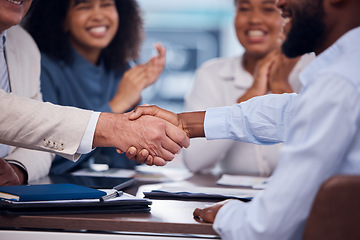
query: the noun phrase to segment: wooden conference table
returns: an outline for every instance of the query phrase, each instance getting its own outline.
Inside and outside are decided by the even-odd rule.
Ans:
[[[150,213],[114,214],[85,214],[63,215],[37,216],[20,216],[14,217],[4,216],[0,216],[0,238],[8,230],[20,233],[25,230],[55,232],[81,232],[85,233],[92,232],[112,234],[142,234],[141,239],[148,238],[151,236],[158,236],[157,240],[162,238],[159,236],[174,237],[181,237],[186,236],[187,240],[190,236],[196,238],[204,238],[213,239],[218,237],[211,224],[197,222],[193,217],[193,210],[198,207],[203,208],[211,202],[189,201],[163,200],[150,200],[153,202]],[[207,175],[196,175],[185,181],[196,186],[215,186],[218,177],[209,174]],[[124,190],[134,196],[141,182],[134,186]],[[127,236],[125,239],[131,239]],[[67,240],[72,238],[66,237]]]

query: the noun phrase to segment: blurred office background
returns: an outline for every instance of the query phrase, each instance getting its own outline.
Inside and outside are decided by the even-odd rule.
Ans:
[[[209,59],[218,57],[239,55],[243,50],[236,38],[233,25],[234,11],[233,0],[138,0],[140,6],[143,12],[144,24],[146,35],[142,50],[140,62],[145,62],[156,53],[152,45],[157,42],[161,42],[167,49],[166,63],[166,67],[161,77],[156,83],[145,90],[143,94],[143,103],[155,104],[163,108],[176,112],[183,111],[184,97],[189,90],[191,86],[195,71],[202,63]]]

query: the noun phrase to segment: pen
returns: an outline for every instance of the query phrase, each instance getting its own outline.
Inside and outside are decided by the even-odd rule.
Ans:
[[[123,193],[122,191],[114,190],[116,191],[110,194],[108,194],[100,198],[100,201],[104,201],[114,198],[121,196]]]

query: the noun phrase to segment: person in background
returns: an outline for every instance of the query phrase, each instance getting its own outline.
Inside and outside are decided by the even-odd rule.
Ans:
[[[26,176],[35,176],[32,171],[39,166],[48,170],[51,162],[51,153],[60,155],[75,162],[83,154],[88,152],[97,147],[116,147],[120,151],[126,151],[132,144],[140,148],[152,149],[149,152],[155,156],[157,165],[163,165],[174,158],[175,154],[179,152],[181,148],[189,146],[189,141],[185,133],[168,123],[154,118],[149,118],[144,121],[138,121],[132,122],[128,120],[129,113],[118,114],[102,112],[96,112],[72,107],[62,106],[42,102],[40,90],[40,53],[36,44],[28,33],[18,26],[31,5],[32,0],[12,1],[0,0],[0,100],[0,155],[0,185],[13,185],[26,183]],[[43,158],[36,151],[41,151],[49,157]],[[25,151],[26,149],[37,150],[33,151]]]
[[[57,104],[104,112],[123,113],[133,108],[140,102],[142,90],[155,82],[163,70],[165,63],[165,48],[159,44],[155,46],[159,55],[152,58],[146,63],[131,67],[130,62],[137,60],[143,34],[142,21],[138,4],[135,0],[42,0],[37,0],[30,10],[24,26],[33,37],[38,45],[41,52],[41,89],[44,101],[48,101]],[[118,168],[133,169],[137,162],[128,160],[124,154],[119,155],[114,148],[98,148],[88,154],[84,155],[76,162],[71,162],[57,155],[52,164],[50,174],[62,174],[86,167],[95,168],[93,164],[99,163]]]
[[[189,137],[205,137],[209,139],[230,139],[261,144],[284,142],[279,162],[265,190],[258,194],[248,204],[238,200],[227,200],[203,209],[195,209],[194,217],[200,221],[212,223],[215,231],[225,240],[234,239],[259,240],[263,239],[302,240],[306,223],[315,197],[322,184],[331,177],[337,175],[360,175],[360,67],[360,50],[358,43],[360,36],[360,0],[278,0],[277,5],[282,11],[282,16],[288,20],[290,30],[282,46],[283,52],[287,57],[294,58],[313,51],[317,56],[300,75],[301,82],[303,86],[300,93],[270,94],[253,98],[245,102],[228,107],[211,108],[205,111],[176,114],[154,107],[137,107],[130,117],[135,119],[143,114],[149,114],[166,119],[187,132]],[[147,164],[152,165],[151,153],[147,158],[133,155],[137,161],[145,160]]]
[[[261,0],[234,0],[236,13],[234,23],[236,33],[239,43],[246,49],[242,55],[233,57],[213,59],[205,63],[197,70],[192,88],[185,100],[185,111],[193,111],[204,110],[208,108],[232,105],[254,97],[271,93],[300,92],[301,86],[298,73],[314,59],[314,54],[309,54],[293,59],[286,58],[282,53],[280,47],[284,34],[282,29],[284,22],[279,10],[276,6],[276,0],[265,1]],[[193,172],[203,172],[212,170],[219,163],[222,173],[261,176],[269,176],[273,171],[278,161],[282,144],[270,145],[265,146],[228,140],[205,141],[207,139],[191,139],[190,147],[182,151],[183,160],[187,168]],[[266,77],[271,72],[271,78]]]

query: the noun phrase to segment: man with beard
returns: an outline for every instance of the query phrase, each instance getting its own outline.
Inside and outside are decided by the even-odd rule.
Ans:
[[[314,51],[318,57],[300,74],[303,88],[300,94],[286,94],[261,96],[231,107],[215,108],[202,112],[196,112],[175,114],[160,109],[154,106],[137,108],[131,118],[135,119],[141,115],[148,114],[163,118],[184,129],[190,137],[205,137],[209,139],[229,139],[260,144],[268,144],[284,142],[280,161],[266,189],[255,197],[249,204],[234,200],[228,200],[204,209],[196,209],[193,216],[207,222],[214,223],[213,227],[222,239],[300,239],[315,196],[322,183],[330,177],[339,174],[360,175],[360,76],[360,50],[358,43],[360,36],[360,0],[279,0],[278,5],[283,15],[291,25],[287,40],[283,43],[283,51],[288,56],[295,57],[305,53]],[[140,162],[144,160],[147,164],[152,164],[152,157],[144,158],[133,156]]]

